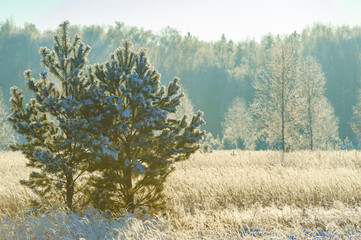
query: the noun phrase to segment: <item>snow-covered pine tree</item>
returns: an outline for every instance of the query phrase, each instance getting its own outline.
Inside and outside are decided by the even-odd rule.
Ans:
[[[100,176],[94,178],[94,187],[93,198],[95,206],[103,210],[110,210],[114,212],[125,210],[132,212],[140,211],[147,212],[162,209],[165,205],[165,197],[163,193],[165,180],[174,168],[174,162],[186,159],[200,147],[198,143],[204,134],[199,128],[204,123],[200,111],[188,121],[186,115],[179,119],[170,118],[170,114],[175,113],[183,95],[179,92],[178,77],[172,81],[167,89],[160,84],[160,75],[149,63],[144,49],[137,53],[131,50],[131,42],[125,41],[122,48],[117,49],[111,56],[109,61],[103,64],[99,64],[94,67],[94,76],[99,82],[100,86],[104,91],[101,101],[104,113],[102,121],[103,125],[101,131],[108,141],[105,145],[109,154],[93,164],[93,170],[99,172]]]
[[[90,51],[90,47],[84,45],[76,35],[71,43],[69,36],[69,22],[65,21],[59,25],[59,35],[54,36],[54,46],[52,50],[45,47],[40,48],[41,62],[48,72],[60,81],[61,89],[57,88],[53,82],[49,81],[47,72],[40,73],[40,80],[36,80],[32,77],[31,70],[27,70],[24,74],[27,81],[27,87],[36,96],[24,107],[24,95],[16,86],[11,89],[12,96],[10,100],[12,106],[9,119],[17,133],[24,136],[24,141],[15,143],[11,148],[15,151],[21,150],[29,160],[27,166],[38,169],[31,173],[28,180],[22,180],[21,183],[31,188],[38,196],[37,200],[32,199],[32,204],[36,206],[46,206],[54,204],[64,204],[69,210],[77,210],[81,205],[83,195],[80,191],[84,183],[84,175],[87,163],[94,156],[89,149],[94,137],[92,133],[97,128],[96,121],[91,122],[89,117],[96,114],[93,103],[97,96],[96,84],[92,83],[82,69],[84,68],[87,62],[87,56]]]

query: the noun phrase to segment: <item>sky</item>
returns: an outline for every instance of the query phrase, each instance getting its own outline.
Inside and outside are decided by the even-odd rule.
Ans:
[[[17,25],[22,26],[26,23],[34,23],[40,30],[55,29],[59,23],[65,20],[69,20],[71,24],[92,25],[114,25],[115,21],[122,22],[129,26],[137,26],[157,33],[167,26],[177,29],[183,35],[190,33],[202,40],[211,41],[219,40],[224,33],[227,39],[237,41],[252,39],[259,41],[261,37],[269,33],[276,34],[289,34],[295,31],[300,32],[307,26],[311,26],[315,23],[324,23],[337,26],[344,25],[361,25],[361,0],[234,0],[127,0],[0,0],[0,22],[10,19]]]

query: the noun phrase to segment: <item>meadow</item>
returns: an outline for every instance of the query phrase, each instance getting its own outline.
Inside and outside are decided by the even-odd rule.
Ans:
[[[28,201],[33,192],[19,184],[19,180],[27,177],[31,170],[25,167],[26,160],[20,153],[0,152],[0,239],[325,239],[361,239],[361,153],[357,151],[298,151],[284,154],[272,151],[248,151],[233,150],[209,153],[197,153],[188,160],[176,164],[176,169],[168,178],[165,193],[169,198],[169,213],[162,216],[146,216],[140,220],[131,215],[120,216],[114,219],[105,218],[101,213],[91,210],[81,215],[69,214],[55,209],[43,214],[34,215],[29,212]]]

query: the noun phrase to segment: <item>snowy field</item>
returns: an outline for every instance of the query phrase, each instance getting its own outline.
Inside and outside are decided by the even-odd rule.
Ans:
[[[268,151],[263,152],[241,151],[217,151],[209,154],[196,153],[191,160],[176,164],[176,169],[168,179],[166,193],[169,198],[169,207],[170,211],[167,215],[138,219],[131,215],[121,216],[110,220],[94,210],[87,212],[82,215],[70,214],[57,210],[35,216],[28,213],[27,202],[33,193],[19,184],[19,180],[28,176],[30,169],[25,168],[26,161],[20,153],[0,152],[0,239],[165,239],[342,239],[361,239],[361,153],[355,151],[345,152],[340,151],[330,152],[300,152],[288,153],[282,157],[281,153]]]

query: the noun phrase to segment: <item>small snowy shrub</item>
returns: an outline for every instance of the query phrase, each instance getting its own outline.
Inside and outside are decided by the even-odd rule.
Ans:
[[[207,132],[203,137],[201,141],[201,146],[200,151],[206,153],[210,153],[214,150],[218,150],[222,149],[222,142],[218,135],[216,138],[215,136],[214,138],[211,132]]]

